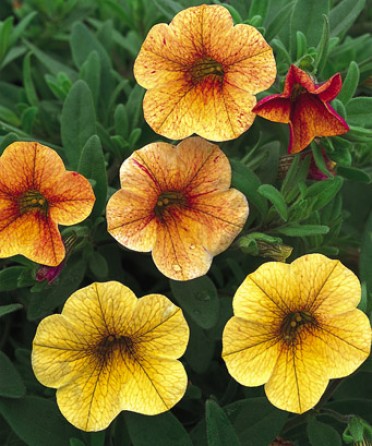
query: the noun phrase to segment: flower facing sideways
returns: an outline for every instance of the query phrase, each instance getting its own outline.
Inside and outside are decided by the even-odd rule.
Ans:
[[[75,172],[66,171],[62,161],[56,152],[48,147],[35,142],[15,142],[6,148],[0,159],[0,257],[6,257],[21,254],[35,262],[50,266],[57,266],[65,258],[65,248],[57,225],[72,225],[83,221],[90,213],[93,207],[95,199],[91,185],[83,176]]]
[[[354,372],[370,353],[371,341],[371,329],[369,320],[364,313],[356,308],[360,300],[361,290],[357,277],[337,260],[332,260],[320,254],[310,254],[302,257],[290,264],[271,262],[264,264],[246,278],[235,294],[233,302],[234,316],[228,321],[223,334],[223,356],[230,374],[240,383],[247,386],[258,386],[266,383],[265,388],[266,394],[271,403],[281,409],[297,413],[302,413],[315,406],[325,390],[330,379],[344,377]]]
[[[242,229],[248,215],[248,206],[245,196],[235,189],[229,189],[231,180],[231,168],[228,160],[219,147],[198,137],[192,137],[183,141],[176,147],[166,143],[154,143],[134,152],[123,164],[120,171],[121,189],[112,196],[107,205],[108,232],[127,248],[142,252],[151,251],[155,264],[164,275],[176,280],[189,280],[203,275],[208,271],[213,257],[226,249]]]
[[[35,375],[43,385],[57,389],[57,403],[63,415],[75,426],[86,431],[104,430],[122,409],[149,415],[154,415],[169,410],[182,398],[187,386],[187,376],[183,366],[177,359],[184,353],[188,342],[189,330],[181,310],[164,296],[153,294],[137,299],[131,290],[118,282],[94,283],[74,293],[66,302],[61,315],[52,315],[41,321],[33,342],[32,363]]]
[[[231,15],[225,7],[217,5],[202,5],[189,8],[177,14],[169,25],[157,24],[150,31],[135,62],[134,73],[137,82],[148,90],[143,103],[145,119],[155,132],[172,139],[182,139],[194,133],[214,141],[230,140],[238,137],[250,127],[255,117],[252,108],[257,101],[254,95],[270,87],[275,80],[276,66],[271,47],[266,42],[260,33],[252,26],[241,24],[234,26]]]
[[[342,117],[333,109],[329,102],[335,98],[341,90],[342,82],[340,74],[335,75],[327,81],[321,84],[316,84],[308,74],[294,65],[290,66],[286,79],[283,93],[267,96],[258,102],[252,111],[260,116],[271,121],[290,124],[290,135],[288,153],[298,153],[308,146],[315,137],[342,135],[349,131],[349,127]]]

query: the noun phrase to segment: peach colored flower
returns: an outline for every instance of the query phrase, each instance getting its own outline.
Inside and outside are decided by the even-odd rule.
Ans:
[[[227,249],[244,225],[248,214],[248,206],[245,196],[235,189],[230,189],[231,177],[231,169],[227,158],[219,147],[198,137],[192,137],[183,141],[176,147],[166,143],[154,143],[134,152],[123,164],[120,171],[121,189],[110,198],[107,207],[108,232],[127,248],[143,252],[151,251],[155,264],[165,276],[178,280],[187,280],[206,274],[214,256]]]
[[[55,151],[48,147],[35,142],[15,142],[6,148],[0,159],[0,257],[6,257],[21,254],[33,261],[48,266],[57,266],[65,258],[65,248],[57,224],[68,225],[74,225],[85,219],[91,212],[95,201],[95,197],[90,183],[81,174],[66,171],[61,159]]]
[[[138,83],[148,90],[144,99],[144,111],[145,119],[155,132],[172,139],[182,139],[194,133],[214,141],[230,140],[238,137],[250,127],[256,115],[251,110],[257,101],[254,95],[270,87],[274,81],[276,74],[276,66],[271,47],[266,42],[260,33],[252,26],[241,24],[234,26],[231,15],[225,7],[217,5],[203,5],[189,8],[177,14],[169,25],[163,24],[155,25],[148,34],[134,65],[134,74]]]

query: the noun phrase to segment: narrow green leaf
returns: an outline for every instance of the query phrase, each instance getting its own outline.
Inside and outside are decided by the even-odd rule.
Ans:
[[[69,444],[69,438],[76,436],[77,431],[65,420],[59,411],[54,401],[32,396],[28,396],[18,399],[0,399],[0,412],[4,418],[16,434],[20,438],[29,446],[65,446]]]
[[[116,134],[121,136],[124,140],[128,139],[129,135],[129,120],[128,113],[126,107],[122,104],[120,104],[116,107],[114,117],[115,126],[115,130]]]
[[[171,412],[166,412],[162,414],[154,416],[146,416],[132,412],[125,412],[124,416],[129,433],[133,446],[147,446],[153,444],[164,446],[192,446],[190,438],[187,432],[183,426]]]
[[[348,167],[338,166],[337,169],[337,174],[343,177],[353,181],[356,181],[364,183],[370,183],[372,179],[366,172],[360,169],[352,167]]]
[[[288,210],[287,205],[283,196],[275,187],[269,184],[264,184],[266,185],[262,185],[258,188],[258,192],[272,203],[280,216],[286,222],[288,218]]]
[[[322,33],[317,50],[317,52],[314,65],[318,73],[322,73],[325,65],[327,61],[328,52],[329,48],[329,43],[330,29],[329,20],[327,15],[323,14],[323,29]]]
[[[86,446],[84,442],[76,438],[71,438],[70,441],[69,445],[72,446]]]
[[[32,11],[24,17],[22,19],[14,28],[12,33],[11,36],[10,42],[12,46],[17,42],[19,38],[24,36],[25,31],[29,25],[38,14],[36,11]]]
[[[344,104],[348,104],[350,100],[351,100],[355,93],[359,83],[360,73],[359,67],[357,63],[351,60],[348,70],[345,80],[344,80],[342,89],[337,98]]]
[[[330,11],[329,15],[331,34],[331,36],[342,36],[350,28],[357,18],[365,6],[365,0],[342,0]]]
[[[190,318],[188,322],[190,330],[190,336],[188,345],[184,357],[189,367],[198,374],[206,373],[210,365],[215,353],[215,341],[208,336],[205,331]],[[215,325],[214,329],[216,329]]]
[[[322,208],[331,201],[340,190],[343,184],[342,178],[337,177],[333,177],[326,180],[316,182],[309,187],[305,192],[303,196],[304,199],[310,199],[313,201],[312,206],[312,210],[318,210]]]
[[[9,291],[13,290],[18,288],[18,280],[21,275],[27,268],[23,266],[12,266],[4,269],[0,271],[0,292]]]
[[[126,108],[128,114],[130,126],[130,129],[141,127],[141,123],[143,122],[143,109],[142,104],[145,91],[143,88],[136,84],[129,96],[127,101]]]
[[[88,265],[93,274],[95,275],[98,280],[102,280],[107,278],[109,271],[109,266],[107,261],[105,257],[97,251],[94,251],[90,257],[89,258]]]
[[[18,116],[10,109],[1,105],[0,106],[0,119],[13,126],[18,127],[20,124],[20,120]]]
[[[176,14],[182,10],[182,6],[177,2],[172,0],[153,0],[158,9],[162,12],[165,18],[169,19],[173,19],[173,18]]]
[[[170,285],[173,296],[182,309],[202,328],[208,329],[214,326],[217,322],[219,314],[219,300],[216,287],[212,281],[207,276],[203,276],[192,280],[184,281],[178,281],[170,280]]]
[[[307,41],[306,37],[303,32],[299,31],[297,31],[296,34],[296,60],[298,60],[300,59],[306,54],[307,50]]]
[[[0,351],[0,396],[10,398],[20,398],[24,396],[26,392],[26,389],[22,379],[18,371],[15,367],[11,361],[4,353]]]
[[[322,33],[323,22],[322,19],[323,14],[327,15],[329,11],[329,0],[319,0],[315,2],[307,0],[297,0],[290,21],[290,35],[292,36],[291,43],[291,53],[292,55],[296,54],[295,45],[297,31],[301,31],[306,36],[308,47],[316,47],[319,41],[319,37]]]
[[[324,423],[318,421],[312,417],[307,425],[307,431],[310,443],[313,446],[320,446],[318,445],[327,446],[341,446],[342,444],[341,438],[338,432],[331,426]]]
[[[249,18],[253,18],[255,16],[261,16],[263,20],[265,19],[268,9],[270,0],[253,0],[251,3],[248,15]]]
[[[8,304],[10,305],[6,305],[0,306],[0,318],[6,315],[16,311],[24,307],[20,304]]]
[[[289,16],[291,15],[295,2],[296,1],[291,1],[283,6],[276,15],[266,28],[265,38],[269,43],[273,38],[277,37],[277,34],[282,30],[284,25],[288,22]]]
[[[83,148],[79,164],[78,171],[87,178],[95,181],[94,190],[96,201],[92,212],[92,216],[99,216],[102,212],[106,204],[107,194],[107,176],[105,160],[100,139],[97,135],[93,135],[88,140]]]
[[[235,188],[242,192],[247,198],[249,203],[257,208],[261,215],[266,215],[268,207],[267,202],[257,191],[257,190],[261,184],[259,179],[256,174],[238,160],[230,159],[230,162],[232,170],[232,181],[231,185]]]
[[[240,443],[236,433],[230,421],[224,411],[215,401],[211,400],[207,400],[206,405],[206,418],[207,434],[208,446],[223,446],[227,445],[232,446],[240,446]]]
[[[306,224],[302,225],[293,223],[285,227],[277,228],[274,232],[290,237],[303,237],[317,235],[327,234],[329,231],[329,227],[322,225],[316,225]]]
[[[98,106],[98,102],[100,93],[101,73],[101,62],[97,51],[95,50],[90,53],[90,54],[81,67],[80,72],[80,78],[86,82],[90,89],[92,93],[96,107]]]
[[[96,120],[95,109],[91,92],[85,81],[79,80],[72,87],[67,97],[63,106],[61,120],[61,136],[66,155],[72,168],[76,168],[80,159],[84,146],[92,135],[96,135]]]
[[[372,108],[372,97],[357,97],[352,99],[348,102],[346,106],[346,110],[348,118],[348,124],[353,125],[372,128],[371,112]]]
[[[10,15],[4,22],[0,23],[0,59],[1,61],[4,57],[9,47],[11,39],[11,33],[12,35],[14,17]]]
[[[361,247],[360,260],[360,277],[361,281],[366,283],[368,292],[370,295],[372,292],[372,276],[371,272],[372,258],[372,212],[370,212],[367,222],[366,222],[362,238]]]

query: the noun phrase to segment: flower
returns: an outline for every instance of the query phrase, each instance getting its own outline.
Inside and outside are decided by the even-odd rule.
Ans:
[[[130,289],[117,282],[92,284],[75,292],[66,302],[61,315],[52,315],[42,320],[38,327],[33,343],[32,366],[37,379],[45,386],[57,388],[57,403],[63,415],[75,426],[85,431],[95,431],[105,429],[122,409],[149,415],[155,415],[171,409],[182,397],[187,387],[187,376],[182,363],[176,360],[185,352],[189,336],[189,329],[180,309],[162,295],[152,294],[138,299]]]
[[[229,189],[231,180],[231,169],[227,158],[219,147],[198,137],[191,137],[181,142],[177,147],[163,142],[150,144],[135,152],[123,164],[120,171],[121,189],[110,198],[107,207],[108,232],[125,247],[142,252],[152,251],[152,256],[157,267],[165,276],[178,280],[188,280],[206,274],[215,255],[225,250],[241,230],[247,218],[248,206],[245,196],[235,189]]]
[[[251,111],[256,102],[254,95],[270,87],[275,80],[276,67],[271,48],[255,28],[244,24],[233,26],[232,17],[225,7],[217,5],[202,5],[189,8],[177,14],[169,25],[157,24],[149,32],[134,65],[134,75],[138,83],[148,90],[143,103],[145,119],[155,132],[172,139],[182,139],[194,133],[214,141],[222,141],[237,138],[251,126],[256,115]]]
[[[264,264],[246,278],[235,294],[233,302],[234,316],[228,321],[223,334],[223,356],[230,374],[240,383],[247,386],[257,386],[266,383],[265,388],[266,394],[271,403],[281,409],[297,413],[302,413],[315,406],[319,400],[331,378],[340,378],[351,374],[369,355],[371,344],[371,329],[369,320],[363,312],[355,308],[360,301],[361,289],[357,277],[337,260],[332,260],[320,254],[310,254],[299,258],[289,265],[284,263],[270,262]]]
[[[6,257],[21,254],[33,261],[48,266],[57,266],[65,257],[65,248],[57,224],[70,225],[79,223],[89,215],[92,209],[95,199],[90,183],[81,175],[75,172],[67,172],[61,159],[55,151],[48,147],[35,142],[15,142],[6,148],[0,159],[0,257]]]
[[[316,84],[308,74],[294,65],[290,66],[286,79],[283,93],[268,96],[259,101],[252,111],[265,119],[276,122],[288,123],[290,128],[290,135],[288,153],[298,153],[308,146],[315,137],[340,135],[349,131],[349,127],[342,117],[328,103],[335,98],[341,90],[342,82],[339,72],[323,84]]]

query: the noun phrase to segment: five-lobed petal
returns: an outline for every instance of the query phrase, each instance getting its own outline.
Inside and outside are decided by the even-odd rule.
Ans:
[[[335,74],[332,78],[321,84],[315,84],[309,74],[292,64],[287,75],[283,93],[271,95],[264,98],[255,105],[253,112],[266,119],[276,122],[289,123],[290,135],[288,153],[298,153],[308,146],[315,137],[342,135],[350,130],[345,121],[332,107],[329,102],[335,98],[341,90],[342,82],[340,74]]]
[[[0,159],[0,257],[6,257],[21,254],[35,262],[50,266],[57,266],[65,258],[65,249],[57,224],[72,225],[80,222],[89,216],[94,205],[95,197],[90,183],[81,175],[75,172],[66,171],[62,161],[58,154],[50,148],[35,142],[15,142],[6,148]]]
[[[155,25],[150,31],[135,62],[134,73],[137,82],[147,90],[143,103],[145,119],[155,132],[172,139],[182,139],[194,133],[214,141],[223,141],[237,138],[251,126],[255,117],[252,108],[256,102],[255,94],[270,87],[274,81],[276,74],[276,66],[271,47],[266,42],[260,33],[252,26],[241,24],[234,26],[231,15],[225,7],[217,5],[201,5],[184,10],[177,14],[169,25],[163,24]]]
[[[268,399],[278,408],[297,413],[302,413],[315,406],[321,397],[330,379],[344,377],[354,372],[368,356],[371,348],[371,330],[370,323],[366,315],[356,308],[361,295],[360,284],[356,276],[338,261],[329,259],[321,254],[310,254],[299,258],[289,265],[273,262],[266,263],[248,276],[236,292],[233,303],[234,315],[226,325],[223,335],[223,356],[230,374],[240,383],[247,386],[256,386],[266,383],[265,388]]]
[[[129,410],[149,415],[159,414],[170,409],[182,398],[187,386],[187,376],[182,363],[176,360],[185,352],[189,336],[189,329],[181,310],[164,296],[153,294],[137,299],[131,290],[118,282],[95,283],[74,293],[66,302],[61,315],[52,315],[41,321],[33,342],[32,365],[36,376],[43,385],[57,389],[57,402],[62,413],[74,426],[86,431],[104,430],[121,410]]]
[[[198,137],[192,137],[183,141],[176,147],[166,143],[154,143],[134,152],[123,164],[120,171],[121,189],[110,198],[107,207],[108,232],[124,246],[140,252],[152,251],[154,261],[160,271],[168,277],[178,280],[187,280],[203,275],[208,271],[213,257],[226,249],[241,230],[248,216],[248,205],[245,196],[235,189],[229,189],[231,180],[231,169],[227,158],[219,147]]]

